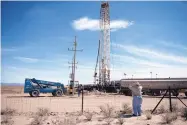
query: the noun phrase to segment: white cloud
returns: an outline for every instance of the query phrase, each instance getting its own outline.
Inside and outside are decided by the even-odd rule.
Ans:
[[[23,57],[17,56],[19,57],[15,57],[13,58],[23,62],[28,63],[37,63],[38,62],[43,63],[47,63],[45,62],[50,63],[60,64],[63,63],[68,63],[68,59],[66,58],[69,56],[65,55],[59,55],[61,54],[57,55],[53,55],[55,56],[49,59],[40,59],[27,57]]]
[[[126,45],[126,46],[118,44],[113,44],[114,48],[115,46],[128,52],[136,56],[130,56],[125,53],[120,55],[118,54],[111,54],[112,58],[114,58],[114,65],[113,67],[111,63],[111,80],[118,80],[124,78],[124,73],[128,74],[127,75],[127,78],[131,78],[133,74],[134,79],[140,77],[138,78],[150,77],[150,71],[154,72],[153,73],[153,77],[156,77],[156,74],[158,74],[158,77],[187,77],[186,70],[187,72],[187,66],[183,65],[177,65],[179,66],[161,63],[160,60],[166,60],[172,61],[181,62],[186,64],[186,60],[185,62],[186,57],[181,58],[181,60],[177,59],[180,58],[177,56],[159,52],[155,51],[145,48],[139,48],[135,46]],[[62,57],[66,58],[69,56],[63,55],[58,55],[54,57],[53,57],[55,61],[54,65],[48,69],[36,69],[32,68],[32,69],[20,67],[3,67],[2,72],[2,81],[5,82],[19,82],[23,83],[25,78],[32,78],[34,77],[38,79],[63,82],[64,84],[68,84],[69,76],[70,71],[71,73],[71,68],[67,68],[70,66],[67,62],[69,61],[65,59],[62,60],[61,59]],[[86,63],[77,65],[76,74],[76,78],[80,83],[81,84],[86,84],[93,83],[94,77],[93,79],[95,64],[95,62],[89,62],[89,59]],[[49,60],[31,58],[21,57],[16,57],[14,58],[24,62],[28,62],[32,63],[39,62],[43,64],[47,63],[48,61]],[[157,60],[153,62],[154,61],[145,60],[141,57],[146,57],[152,59],[156,58]],[[65,64],[61,62],[63,61],[64,60]],[[136,57],[139,56],[139,58]],[[11,77],[12,79],[9,78]]]
[[[126,78],[132,78],[132,74],[133,76],[133,78],[150,78],[151,76],[150,72],[152,72],[152,77],[155,78],[157,73],[157,77],[159,78],[178,77],[187,77],[186,70],[187,72],[187,67],[174,67],[170,68],[172,67],[159,68],[155,67],[156,68],[144,68],[140,67],[138,68],[132,68],[134,69],[128,68],[122,68],[118,70],[115,70],[111,72],[111,78],[114,79],[118,80],[125,77],[124,74],[125,73],[127,74]]]
[[[158,74],[157,78],[158,77],[187,77],[186,70],[187,72],[187,65],[179,65],[181,64],[187,64],[187,57],[183,56],[172,55],[170,54],[152,50],[151,49],[143,48],[138,48],[137,46],[131,45],[124,45],[113,43],[112,46],[125,51],[124,53],[125,54],[111,54],[111,56],[113,56],[115,61],[115,69],[111,72],[112,74],[112,78],[117,79],[125,78],[123,74],[126,73],[128,77],[128,78],[132,78],[132,74],[134,78],[143,78],[147,77],[150,78],[150,72],[153,72],[153,77],[156,77],[156,74]],[[169,62],[176,62],[179,64],[178,65],[170,64],[166,64]],[[127,52],[131,54],[132,56],[127,55],[126,51]],[[120,62],[123,64],[122,66],[116,62]],[[146,57],[147,60],[146,60],[141,57]],[[165,62],[166,63],[161,63],[161,62]]]
[[[171,42],[161,41],[160,40],[160,44],[168,47],[171,47],[180,49],[187,50],[187,46],[180,44]]]
[[[158,63],[159,62],[152,62],[140,59],[134,58],[136,57],[122,55],[112,54],[110,55],[112,56],[117,59],[115,59],[116,61],[121,60],[121,62],[122,62],[126,61],[127,63],[127,61],[131,63],[138,64],[140,64],[144,66],[155,67],[170,67],[170,65]]]
[[[21,57],[14,57],[14,59],[20,60],[20,61],[28,63],[35,63],[39,61],[40,60],[35,58]]]
[[[88,30],[95,31],[100,29],[99,24],[99,20],[97,19],[92,19],[87,17],[83,17],[79,19],[73,21],[73,25],[72,23],[74,29],[79,30]],[[134,24],[134,22],[133,21],[119,20],[112,20],[110,23],[110,25],[111,31],[115,31],[119,29],[123,29],[128,27]]]
[[[18,67],[12,66],[8,66],[3,69],[2,70],[2,81],[6,83],[14,83],[16,82],[20,83],[24,83],[25,78],[34,78],[49,81],[64,82],[62,83],[67,84],[68,78],[68,72],[67,68],[62,68],[64,69],[63,71],[58,69],[40,69],[30,68]]]
[[[94,31],[95,30],[99,30],[99,20],[92,19],[86,18],[88,17],[84,17],[73,21],[73,27],[78,30],[90,30]]]
[[[12,48],[2,48],[2,51],[5,52],[9,52],[16,51],[18,49]]]
[[[2,82],[9,83],[16,83],[14,82],[20,83],[24,83],[25,78],[34,78],[42,80],[50,81],[54,81],[61,82],[67,85],[68,83],[69,77],[69,73],[71,73],[71,69],[67,67],[63,66],[61,66],[57,68],[48,69],[34,68],[16,67],[14,66],[7,66],[2,69]],[[80,82],[80,84],[87,84],[91,82],[93,83],[93,78],[94,70],[90,68],[78,67],[76,70],[76,80]]]
[[[123,28],[121,29],[126,28],[134,24],[134,22],[132,22],[121,20],[113,20],[115,21],[111,21],[110,27],[112,28],[110,29],[120,29]]]
[[[174,62],[182,63],[187,64],[187,57],[174,55],[169,54],[160,52],[145,48],[140,48],[135,46],[127,45],[123,45],[114,43],[112,44],[114,48],[115,47],[120,48],[128,52],[129,53],[131,53],[139,56],[144,57],[155,59],[158,59],[167,60],[171,62],[173,61]]]

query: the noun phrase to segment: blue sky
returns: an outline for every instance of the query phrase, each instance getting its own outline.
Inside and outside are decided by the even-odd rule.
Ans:
[[[93,82],[94,66],[95,66],[98,43],[100,33],[98,20],[100,16],[100,2],[1,2],[1,22],[2,34],[1,45],[2,67],[1,78],[2,82],[10,83],[15,82],[23,83],[25,78],[31,78],[42,79],[52,81],[59,81],[67,84],[69,78],[69,74],[71,70],[67,62],[72,60],[73,53],[67,50],[73,46],[74,36],[77,36],[78,48],[83,50],[83,52],[78,52],[77,57],[78,64],[76,72],[76,80],[80,80],[80,83],[85,84]],[[113,31],[111,31],[111,79],[120,79],[124,77],[124,72],[129,77],[150,77],[150,72],[153,72],[153,78],[158,74],[158,77],[187,77],[187,24],[187,5],[183,2],[110,2],[110,24]]]

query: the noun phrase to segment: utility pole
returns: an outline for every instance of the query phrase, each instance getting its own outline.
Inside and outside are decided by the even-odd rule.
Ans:
[[[73,58],[72,63],[69,62],[67,63],[72,65],[68,67],[72,69],[71,77],[72,81],[74,79],[73,75],[75,71],[74,68],[75,65],[79,63],[78,62],[74,63],[74,59]],[[77,68],[77,67],[76,66],[76,68]]]
[[[81,52],[84,50],[77,50],[77,44],[76,37],[75,35],[75,40],[73,46],[74,44],[74,48],[70,49],[68,47],[68,51],[74,51],[74,54],[73,58],[72,63],[68,63],[71,64],[72,64],[72,78],[71,78],[73,82],[73,86],[72,84],[73,90],[72,94],[74,95],[74,90],[75,76],[75,68],[77,63],[78,65],[78,62],[76,62],[76,53],[77,51],[81,51]]]

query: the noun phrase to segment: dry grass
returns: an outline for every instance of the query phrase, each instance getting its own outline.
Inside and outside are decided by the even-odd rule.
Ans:
[[[144,114],[146,115],[146,119],[148,120],[152,119],[152,115],[150,111],[148,111]]]
[[[48,116],[49,114],[49,109],[45,108],[38,108],[38,111],[36,113],[37,116],[42,116],[43,117],[44,116]]]
[[[119,125],[123,125],[125,121],[123,118],[118,118],[118,121]]]
[[[187,108],[183,108],[181,112],[181,116],[186,120],[187,120]]]
[[[66,118],[62,120],[58,117],[56,117],[56,118],[51,120],[52,125],[75,125],[75,123],[72,123],[74,122],[70,119],[72,118]]]
[[[128,105],[130,104],[124,103],[122,105],[122,113],[125,114],[131,114],[132,112],[132,108]]]
[[[159,109],[157,111],[158,115],[159,114],[167,113],[167,111],[165,107],[163,106],[165,105],[161,105]]]
[[[16,113],[16,110],[15,109],[7,108],[3,110],[1,110],[1,115],[7,115],[11,116]]]
[[[61,125],[75,125],[77,124],[73,122],[72,119],[68,118],[66,118],[63,120],[63,124]]]
[[[1,116],[2,114],[1,119],[1,124],[3,125],[3,124],[7,125],[11,125],[15,122],[12,120],[12,116],[16,113],[16,110],[15,109],[7,108],[3,110],[1,110]]]
[[[111,125],[112,119],[110,118],[106,118],[105,123],[106,121],[106,125]]]
[[[14,121],[13,121],[11,116],[6,115],[2,115],[4,116],[1,116],[1,124],[4,125],[13,125]]]
[[[56,118],[51,120],[52,125],[63,125],[63,121],[61,120],[59,119],[61,118],[56,117]]]
[[[178,112],[179,110],[179,108],[176,102],[173,102],[172,105],[172,111],[174,112]]]
[[[175,113],[166,113],[166,114],[162,116],[162,119],[163,123],[170,124],[171,122],[176,120],[177,118],[177,114]]]
[[[34,116],[32,121],[31,121],[30,125],[43,125],[47,118],[46,117],[38,116]]]
[[[47,119],[49,114],[49,110],[46,108],[38,108],[38,110],[34,116],[32,121],[31,121],[30,125],[43,125],[44,123]]]
[[[21,86],[8,86],[2,85],[1,88],[1,94],[21,94],[23,92],[23,88],[25,87]]]
[[[91,121],[93,116],[93,113],[88,111],[84,113],[84,115],[88,121]]]
[[[106,118],[112,118],[115,112],[114,111],[114,107],[109,105],[110,104],[105,104],[107,105],[99,106],[99,107],[101,111],[101,112],[104,116]]]

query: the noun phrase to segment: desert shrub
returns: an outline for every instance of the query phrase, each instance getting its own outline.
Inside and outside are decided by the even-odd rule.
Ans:
[[[162,119],[163,123],[170,124],[171,122],[176,120],[177,118],[177,114],[175,113],[166,113],[166,114],[162,116]]]
[[[187,108],[183,108],[181,111],[181,115],[186,121],[187,119]]]
[[[34,116],[32,121],[31,121],[30,125],[43,125],[45,121],[47,118],[42,116]]]
[[[66,117],[63,121],[63,124],[61,125],[75,125],[77,123],[74,123],[71,119],[67,118]]]
[[[1,111],[1,115],[7,115],[11,116],[16,113],[16,110],[15,109],[7,108],[2,110]]]
[[[110,104],[107,104],[99,107],[101,111],[101,112],[104,116],[106,118],[111,118],[114,114],[114,107],[109,105]]]
[[[164,105],[161,105],[159,109],[158,108],[157,113],[162,114],[167,112],[166,107],[165,109]]]
[[[122,111],[116,111],[114,117],[115,118],[119,118],[123,115]]]
[[[172,105],[172,111],[177,112],[179,111],[179,108],[176,102],[173,102]]]
[[[63,121],[59,119],[61,118],[57,117],[56,118],[51,120],[52,125],[63,125]]]
[[[13,125],[14,121],[13,121],[11,116],[6,115],[2,115],[4,116],[1,116],[1,124],[4,125]]]
[[[146,119],[148,120],[152,119],[152,115],[150,111],[148,111],[144,114],[146,115]]]
[[[56,118],[51,120],[52,125],[74,125],[76,124],[72,122],[74,121],[70,120],[70,118],[67,118],[63,119],[63,120],[58,117],[56,117]]]
[[[46,108],[38,108],[38,110],[34,116],[32,121],[31,121],[30,125],[40,125],[44,124],[44,123],[47,119],[49,114],[49,110]]]
[[[111,125],[112,119],[110,118],[106,118],[105,123],[106,121],[106,125]]]
[[[125,114],[130,114],[132,112],[132,108],[128,105],[130,104],[124,103],[122,105],[122,113]]]
[[[48,116],[49,114],[49,109],[45,108],[38,108],[38,111],[36,113],[37,116]]]
[[[93,113],[88,111],[84,113],[84,115],[88,121],[91,121],[93,116]]]
[[[118,118],[118,121],[119,125],[123,125],[125,121],[123,118]]]
[[[2,110],[1,111],[2,119],[1,120],[1,124],[10,125],[12,125],[14,122],[12,119],[13,114],[17,113],[16,112],[16,110],[15,109],[7,108]]]

